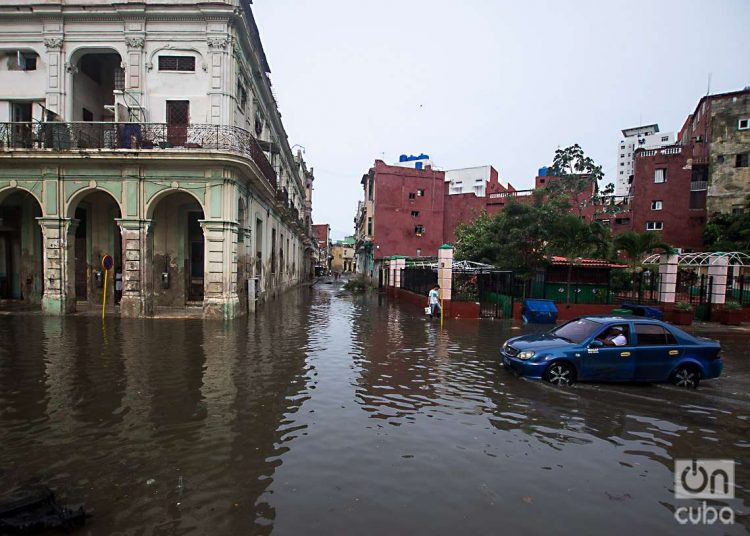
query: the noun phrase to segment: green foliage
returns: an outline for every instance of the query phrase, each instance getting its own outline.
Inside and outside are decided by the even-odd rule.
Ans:
[[[367,288],[365,283],[363,279],[359,278],[349,279],[344,285],[343,288],[348,291],[357,292],[364,292]]]
[[[490,216],[483,212],[474,222],[459,225],[457,231],[456,258],[491,264],[500,268],[514,270],[522,277],[530,275],[534,268],[545,262],[546,247],[555,218],[560,215],[555,209],[555,205],[546,205],[542,203],[525,204],[510,202],[505,209],[494,216]]]
[[[719,214],[710,219],[706,225],[704,231],[704,244],[708,250],[717,251],[738,251],[750,253],[750,196],[747,197],[747,208],[744,212],[737,214]]]
[[[637,268],[642,267],[642,261],[644,256],[656,250],[662,250],[668,253],[673,251],[673,247],[663,241],[660,234],[652,231],[647,231],[643,233],[639,233],[634,231],[627,231],[618,235],[614,240],[614,245],[616,249],[624,252],[630,263],[632,272],[635,272]]]
[[[723,309],[725,311],[737,311],[742,310],[742,306],[739,304],[735,302],[728,302],[724,304]]]
[[[558,179],[550,182],[546,189],[550,197],[556,197],[570,204],[581,214],[584,208],[590,205],[601,205],[605,210],[604,198],[611,197],[614,192],[614,184],[609,183],[603,189],[599,189],[599,183],[604,177],[602,167],[596,164],[593,159],[585,155],[582,148],[578,144],[562,149],[557,149],[549,172]],[[575,197],[584,192],[589,192],[585,199],[579,200]]]
[[[684,302],[677,302],[674,307],[674,310],[682,312],[689,312],[693,311],[693,307],[692,304],[682,301]]]

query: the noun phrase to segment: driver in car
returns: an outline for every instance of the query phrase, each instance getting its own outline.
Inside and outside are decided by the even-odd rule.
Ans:
[[[623,346],[627,345],[627,339],[625,335],[622,327],[618,326],[611,327],[598,337],[596,338],[599,340],[606,346]]]

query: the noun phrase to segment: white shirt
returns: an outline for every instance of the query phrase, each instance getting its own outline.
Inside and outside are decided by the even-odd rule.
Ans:
[[[627,339],[623,334],[619,334],[613,338],[608,338],[608,340],[612,342],[614,346],[623,346],[627,344]]]
[[[439,294],[437,290],[434,289],[430,291],[428,295],[430,304],[433,305],[439,304]]]

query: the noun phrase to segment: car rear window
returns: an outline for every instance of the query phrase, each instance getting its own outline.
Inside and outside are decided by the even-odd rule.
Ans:
[[[636,324],[636,335],[637,333],[638,346],[667,345],[675,345],[677,342],[673,334],[664,328],[660,326],[652,324]]]
[[[570,322],[551,331],[550,333],[556,336],[570,341],[575,343],[579,343],[587,339],[596,331],[601,328],[601,324],[585,319],[578,319]]]

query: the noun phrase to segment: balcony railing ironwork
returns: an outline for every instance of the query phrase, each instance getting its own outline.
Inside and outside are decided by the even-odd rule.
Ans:
[[[690,190],[693,191],[702,191],[707,190],[707,181],[692,181],[690,184]]]
[[[251,159],[257,165],[264,177],[275,189],[277,185],[277,175],[254,136],[242,128],[230,126],[201,124],[179,125],[159,123],[53,122],[31,123],[17,123],[0,123],[0,151],[14,149],[56,151],[76,151],[92,149],[154,151],[169,150],[192,151],[217,150],[240,154]]]

